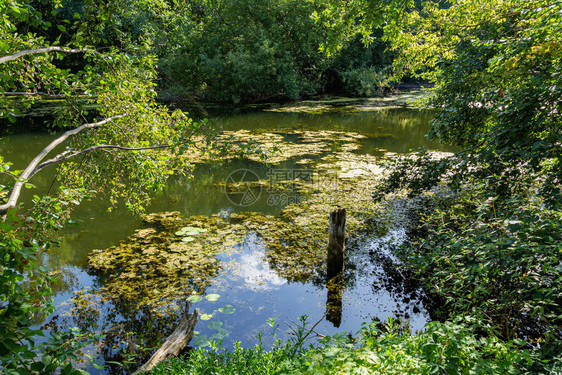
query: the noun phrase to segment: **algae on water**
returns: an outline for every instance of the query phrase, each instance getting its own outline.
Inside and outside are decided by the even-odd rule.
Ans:
[[[126,240],[117,245],[104,250],[94,250],[89,258],[89,267],[103,273],[106,284],[100,290],[105,299],[112,300],[132,301],[140,306],[147,305],[157,310],[189,294],[202,291],[208,284],[211,278],[217,275],[221,265],[214,256],[218,250],[215,244],[224,240],[221,236],[221,226],[210,218],[192,218],[188,220],[182,219],[177,211],[143,216],[146,228],[138,230]],[[192,240],[185,240],[189,234],[193,235]]]
[[[249,188],[266,188],[270,194],[292,192],[300,198],[293,203],[286,205],[277,216],[253,212],[224,215],[199,216],[183,218],[176,212],[154,213],[144,217],[146,228],[138,230],[123,243],[108,249],[94,251],[90,257],[90,267],[104,274],[103,291],[105,298],[134,301],[139,304],[159,308],[193,293],[202,293],[211,280],[218,274],[221,266],[215,256],[226,251],[232,251],[251,234],[259,237],[265,245],[265,256],[271,268],[281,277],[289,281],[309,282],[322,273],[325,266],[325,251],[328,235],[328,214],[339,206],[348,209],[347,230],[349,235],[367,227],[369,218],[382,212],[371,198],[385,172],[380,156],[359,153],[364,135],[355,132],[298,130],[255,131],[241,130],[234,132],[225,132],[220,136],[223,141],[234,139],[254,143],[271,155],[266,160],[257,154],[241,154],[236,147],[231,148],[225,160],[242,157],[259,164],[272,165],[291,161],[297,165],[306,165],[307,178],[289,177],[269,180],[227,181],[221,183],[227,192],[243,191]],[[209,160],[202,156],[198,161],[202,163]]]
[[[348,233],[361,229],[364,219],[372,215],[376,207],[371,197],[371,193],[382,171],[374,158],[364,155],[355,155],[348,151],[342,151],[320,159],[314,169],[315,178],[309,181],[301,181],[290,186],[304,196],[307,200],[286,206],[277,217],[255,212],[232,214],[227,217],[217,215],[182,218],[178,212],[157,213],[144,216],[146,228],[140,229],[119,245],[103,250],[95,250],[90,257],[90,267],[104,274],[105,286],[101,289],[105,298],[135,301],[140,305],[147,305],[157,309],[193,293],[201,293],[222,267],[214,255],[227,251],[233,251],[250,233],[259,236],[266,245],[265,256],[271,267],[281,277],[289,281],[308,282],[320,275],[325,266],[325,250],[327,243],[328,215],[337,206],[347,207],[348,211]],[[333,183],[318,184],[322,177]],[[284,188],[281,183],[276,188]],[[332,179],[339,174],[337,180]]]

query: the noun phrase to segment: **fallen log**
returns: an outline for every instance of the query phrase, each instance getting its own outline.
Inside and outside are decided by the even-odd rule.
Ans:
[[[172,356],[177,356],[187,345],[193,337],[194,328],[198,320],[198,314],[197,310],[190,314],[188,313],[190,305],[187,302],[185,312],[176,328],[159,349],[153,354],[151,358],[132,374],[134,375],[149,371],[159,363]]]

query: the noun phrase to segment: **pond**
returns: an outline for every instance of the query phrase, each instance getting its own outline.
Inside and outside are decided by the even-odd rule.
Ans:
[[[267,151],[277,148],[265,162],[257,157],[227,157],[215,161],[196,160],[191,179],[171,178],[168,187],[147,207],[148,218],[137,217],[119,207],[109,212],[102,196],[80,205],[73,215],[80,224],[61,230],[59,245],[44,256],[44,261],[59,281],[55,289],[56,312],[43,323],[43,328],[55,330],[68,325],[101,334],[100,344],[87,347],[86,352],[96,361],[85,365],[90,372],[110,361],[138,363],[144,360],[154,346],[174,329],[187,295],[200,294],[208,297],[192,304],[202,314],[196,328],[198,334],[191,345],[205,346],[211,338],[222,340],[223,346],[230,347],[238,340],[246,347],[258,343],[258,333],[266,348],[273,343],[269,319],[279,325],[278,336],[283,339],[305,314],[310,326],[319,321],[314,331],[323,335],[358,331],[362,322],[399,317],[413,330],[420,330],[430,318],[422,291],[400,271],[391,249],[407,240],[408,216],[405,200],[396,199],[395,207],[383,207],[372,202],[371,194],[384,172],[380,162],[396,154],[404,154],[422,147],[437,151],[449,151],[446,147],[424,139],[432,113],[409,108],[328,105],[320,107],[284,106],[211,117],[209,121],[226,135],[255,140]],[[344,279],[335,301],[326,288],[325,257],[329,212],[338,207],[348,208],[348,229]],[[54,137],[52,133],[20,133],[0,138],[1,155],[20,167]],[[35,177],[38,193],[54,187],[55,168]],[[180,271],[139,272],[164,263],[179,265]],[[128,372],[114,363],[100,372]],[[173,218],[173,224],[163,224],[163,218]],[[331,307],[326,317],[328,299]]]

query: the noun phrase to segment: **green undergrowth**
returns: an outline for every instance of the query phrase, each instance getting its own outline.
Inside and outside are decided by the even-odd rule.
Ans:
[[[562,323],[562,262],[562,212],[558,209],[548,208],[539,198],[515,196],[505,199],[492,196],[478,188],[466,188],[447,206],[437,207],[430,215],[426,216],[419,228],[418,238],[409,249],[403,249],[402,257],[426,284],[432,286],[431,291],[445,301],[442,313],[469,314],[482,320],[482,326],[505,338],[523,337],[542,343],[562,338],[560,327]]]
[[[301,340],[294,339],[282,344],[279,340],[272,350],[265,351],[261,345],[251,348],[242,348],[238,345],[232,350],[227,350],[216,344],[210,350],[200,349],[194,350],[182,358],[175,358],[161,364],[149,374],[254,374],[371,374],[375,373],[394,374],[518,374],[531,359],[530,351],[521,349],[515,341],[503,342],[492,335],[484,338],[477,335],[463,322],[429,323],[423,333],[415,334],[390,320],[383,324],[377,323],[365,324],[357,337],[340,335],[320,338],[317,347],[305,346]]]
[[[210,374],[223,375],[238,374],[242,375],[265,374],[272,374],[279,373],[281,369],[286,366],[285,362],[293,355],[293,347],[288,344],[273,350],[267,351],[260,345],[250,349],[242,348],[238,343],[234,350],[228,350],[216,346],[209,350],[201,349],[193,350],[186,358],[174,358],[149,373],[152,374]]]
[[[458,194],[448,201],[438,205],[422,219],[411,246],[402,248],[399,255],[406,265],[424,285],[426,290],[435,300],[442,301],[433,312],[435,318],[442,320],[460,316],[470,316],[472,324],[482,336],[496,336],[506,340],[516,340],[531,348],[535,359],[528,368],[533,373],[555,373],[562,368],[562,266],[562,212],[559,206],[550,206],[530,189],[507,197],[495,195],[487,184],[474,184],[463,187]]]

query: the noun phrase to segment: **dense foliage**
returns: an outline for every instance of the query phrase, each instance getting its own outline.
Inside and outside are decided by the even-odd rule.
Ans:
[[[259,373],[276,374],[368,374],[375,373],[394,374],[417,373],[482,374],[521,374],[523,367],[531,358],[528,352],[519,348],[516,342],[503,342],[494,337],[479,338],[463,323],[430,323],[424,333],[412,334],[391,320],[383,324],[372,323],[363,327],[358,337],[351,339],[346,336],[325,337],[320,340],[321,348],[306,348],[302,341],[295,339],[283,344],[278,342],[271,351],[264,352],[261,345],[248,349],[236,347],[234,351],[229,352],[216,345],[210,350],[199,349],[192,352],[184,359],[174,359],[157,367],[151,374],[255,374]]]
[[[182,40],[178,42],[173,54],[166,56],[162,63],[167,85],[179,87],[192,94],[216,101],[244,101],[276,99],[285,97],[295,99],[304,94],[314,93],[318,88],[319,82],[318,78],[327,64],[326,60],[316,49],[322,38],[322,30],[308,17],[318,5],[313,1],[227,1],[202,2],[195,19],[191,19],[192,27],[182,32]]]
[[[370,95],[381,92],[389,85],[387,68],[391,62],[390,55],[385,50],[387,45],[380,39],[380,32],[372,34],[377,42],[366,48],[357,40],[350,40],[337,55],[329,57],[319,51],[319,47],[326,38],[329,28],[314,21],[311,15],[326,8],[323,1],[269,0],[265,1],[231,0],[214,0],[179,2],[131,1],[120,7],[115,7],[111,15],[115,29],[107,34],[116,43],[128,49],[143,45],[160,58],[158,69],[160,75],[159,88],[165,98],[195,99],[237,103],[270,100],[294,99],[327,91],[343,91],[358,95]]]
[[[420,225],[417,240],[408,248],[403,250],[402,256],[433,296],[444,303],[436,312],[440,319],[447,319],[451,316],[470,316],[480,331],[507,339],[521,338],[527,340],[528,344],[540,349],[545,364],[560,365],[562,313],[562,267],[560,261],[562,249],[562,211],[547,209],[541,199],[535,196],[516,196],[503,200],[482,186],[465,185],[459,195],[438,206]],[[542,371],[548,372],[538,362],[533,365]]]
[[[48,232],[67,223],[69,210],[83,199],[99,192],[105,194],[112,204],[122,203],[137,211],[142,210],[150,192],[160,189],[170,174],[185,172],[187,165],[178,158],[181,151],[193,144],[191,137],[201,129],[180,111],[171,112],[155,102],[155,57],[145,53],[125,53],[114,47],[94,48],[105,43],[104,27],[111,27],[104,12],[88,1],[80,11],[67,18],[68,10],[56,1],[13,1],[1,0],[0,5],[0,117],[11,121],[44,97],[59,99],[56,120],[49,126],[59,130],[59,135],[23,170],[12,170],[10,161],[0,158],[0,258],[0,367],[4,373],[53,373],[60,370],[62,374],[77,373],[71,362],[78,354],[78,348],[86,339],[76,332],[52,332],[49,338],[36,342],[43,332],[31,328],[47,313],[51,312],[50,279],[45,268],[38,266],[41,255],[52,243]],[[53,189],[50,196],[34,197],[32,207],[24,207],[18,202],[24,188],[33,188],[32,177],[51,164],[57,166],[58,189]]]
[[[516,193],[520,183],[540,180],[539,191],[549,202],[560,201],[562,139],[560,118],[561,104],[561,65],[562,49],[559,41],[562,3],[558,1],[539,1],[525,2],[504,0],[490,1],[458,1],[450,1],[447,7],[440,6],[438,2],[426,2],[423,8],[415,9],[411,3],[400,2],[405,8],[403,18],[387,23],[384,36],[392,41],[392,48],[396,50],[395,71],[398,75],[407,70],[413,74],[430,80],[436,84],[425,104],[438,110],[428,137],[459,146],[463,150],[447,161],[433,162],[424,177],[436,182],[446,175],[446,171],[454,171],[449,185],[458,186],[469,174],[481,179],[494,180],[496,192],[501,195]],[[410,174],[404,181],[417,183],[420,179]],[[397,187],[396,180],[389,185]]]

